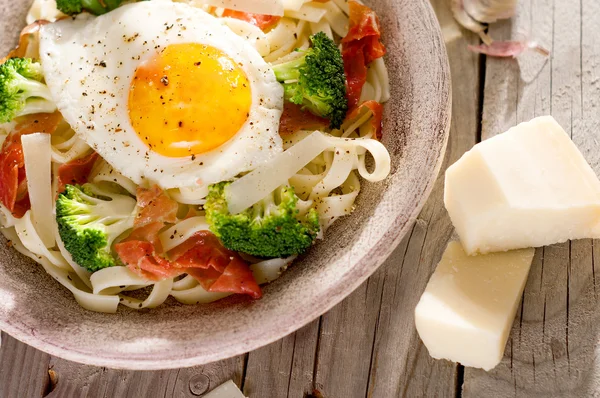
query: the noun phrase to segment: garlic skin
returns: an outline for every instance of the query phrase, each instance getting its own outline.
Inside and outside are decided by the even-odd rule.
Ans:
[[[464,9],[468,15],[477,21],[485,23],[492,23],[497,21],[497,20],[510,18],[515,15],[517,4],[517,0],[462,0]]]
[[[459,24],[465,28],[473,32],[477,33],[485,44],[490,44],[494,41],[485,32],[487,27],[473,18],[472,16],[468,14],[465,8],[464,0],[451,0],[450,5],[454,17]]]
[[[550,52],[533,41],[495,41],[489,45],[485,44],[477,45],[478,46],[469,45],[468,49],[473,52],[494,57],[509,57],[516,58],[522,53],[530,49],[535,51],[545,57],[550,56]]]
[[[464,0],[451,0],[451,9],[455,18],[459,24],[467,29],[476,33],[484,32],[485,27],[468,14],[464,6]]]
[[[535,42],[530,40],[512,41],[494,41],[486,32],[487,27],[485,24],[496,22],[497,20],[510,18],[515,15],[517,7],[517,0],[450,0],[450,4],[454,17],[460,25],[469,30],[478,34],[482,40],[483,44],[475,46],[468,46],[470,51],[481,54],[494,57],[510,57],[515,58],[524,52],[529,50],[533,50],[545,57],[549,56],[550,52]]]

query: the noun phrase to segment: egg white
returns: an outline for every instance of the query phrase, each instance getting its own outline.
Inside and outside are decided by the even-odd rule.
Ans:
[[[202,188],[209,184],[226,180],[268,161],[283,150],[278,131],[283,105],[283,91],[272,70],[251,44],[235,34],[218,19],[201,10],[184,4],[159,1],[143,1],[124,6],[110,13],[97,17],[81,15],[74,19],[66,19],[44,26],[40,33],[40,53],[45,79],[59,110],[72,128],[114,168],[137,184],[156,183],[164,189],[175,188]],[[250,82],[252,104],[247,121],[232,139],[210,152],[183,158],[166,157],[152,151],[144,144],[131,125],[128,113],[128,98],[131,82],[137,66],[168,45],[191,42],[205,44],[218,48],[232,58],[245,72]]]

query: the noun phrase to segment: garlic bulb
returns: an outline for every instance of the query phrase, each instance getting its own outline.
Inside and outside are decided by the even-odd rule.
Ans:
[[[512,17],[515,13],[517,5],[517,0],[462,0],[464,8],[467,14],[477,21],[485,23],[491,23],[501,19],[506,19]]]
[[[451,9],[455,18],[459,24],[467,29],[476,33],[481,37],[483,44],[476,46],[469,46],[469,50],[479,53],[495,57],[516,57],[527,50],[532,49],[541,54],[547,57],[550,52],[531,40],[517,41],[494,41],[486,32],[487,27],[486,24],[496,22],[497,20],[511,18],[515,14],[517,6],[517,0],[450,0]]]
[[[485,44],[491,44],[491,39],[484,33],[486,28],[485,23],[490,23],[495,22],[500,19],[504,19],[512,17],[516,13],[517,0],[451,0],[451,9],[456,20],[465,28],[479,34]]]
[[[466,11],[465,6],[465,0],[451,0],[450,6],[453,13],[454,17],[460,25],[469,30],[476,33],[481,37],[482,41],[486,44],[491,44],[493,40],[485,33],[486,26],[476,20]],[[466,0],[471,1],[473,0]]]

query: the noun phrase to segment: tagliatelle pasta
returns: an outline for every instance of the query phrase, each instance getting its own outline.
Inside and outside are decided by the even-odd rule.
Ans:
[[[18,251],[42,265],[46,272],[71,292],[79,304],[89,310],[114,313],[120,304],[133,309],[152,308],[161,305],[169,296],[184,304],[210,303],[228,296],[230,292],[210,291],[191,275],[184,273],[158,281],[143,278],[128,267],[119,265],[91,272],[74,262],[59,234],[53,202],[59,193],[59,168],[92,154],[94,150],[63,120],[52,134],[33,134],[22,137],[32,207],[20,219],[0,203],[0,230]],[[378,138],[377,116],[370,108],[361,108],[352,113],[339,129],[303,129],[282,137],[284,152],[267,164],[258,167],[234,181],[227,189],[229,208],[232,214],[246,209],[280,186],[291,185],[300,199],[298,207],[302,215],[315,208],[322,228],[318,237],[322,239],[328,227],[339,218],[352,213],[361,188],[361,178],[369,182],[379,182],[389,174],[391,162],[389,154]],[[226,8],[238,3],[226,0],[176,0],[207,11],[254,47],[264,60],[275,65],[294,59],[311,45],[309,37],[321,31],[337,42],[349,32],[349,6],[346,0],[319,2],[303,0],[246,1],[240,11],[259,14],[270,13],[279,16],[275,24],[264,31],[250,22],[226,16]],[[168,194],[180,207],[176,223],[160,230],[156,238],[166,254],[175,250],[200,232],[210,229],[203,210],[208,192],[206,187],[169,189]],[[124,195],[135,196],[139,186],[102,159],[98,159],[88,177],[88,181]],[[390,96],[389,77],[383,58],[378,58],[368,66],[366,80],[361,93],[361,102],[386,102]],[[268,283],[278,278],[295,259],[294,255],[283,258],[261,259],[243,256],[258,284]],[[38,20],[54,21],[64,16],[58,11],[54,0],[35,0],[27,17],[28,24]],[[39,41],[34,33],[24,50],[28,57],[39,59]],[[0,145],[14,129],[16,122],[0,124]],[[371,167],[367,167],[370,158],[373,162]]]

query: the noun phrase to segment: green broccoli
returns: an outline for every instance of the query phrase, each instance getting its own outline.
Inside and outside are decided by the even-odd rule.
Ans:
[[[284,257],[301,253],[311,246],[320,230],[319,216],[316,210],[312,208],[305,215],[301,216],[297,207],[299,199],[291,187],[281,187],[250,208],[238,214],[230,214],[225,196],[225,188],[230,182],[224,182],[210,186],[207,201],[204,207],[210,230],[218,237],[226,248],[260,257]]]
[[[56,105],[53,103],[49,88],[42,82],[43,76],[41,65],[29,58],[13,58],[0,65],[0,123],[5,122],[9,122],[16,117],[28,114],[41,112],[44,113],[50,113],[56,111]]]
[[[64,192],[59,195],[56,204],[56,217],[60,236],[67,251],[72,255],[73,261],[92,272],[116,265],[116,261],[111,251],[111,247],[116,238],[133,227],[134,215],[136,200],[128,196],[111,193],[89,183],[82,186],[67,185]]]
[[[67,15],[75,15],[85,11],[95,15],[99,15],[104,14],[117,8],[120,6],[123,0],[57,0],[57,6],[58,10]]]
[[[272,66],[277,80],[283,84],[285,98],[294,104],[301,105],[314,114],[330,120],[331,128],[339,128],[344,120],[348,109],[348,102],[346,96],[346,79],[343,60],[340,51],[334,42],[322,31],[310,37],[312,47],[307,50],[299,50],[303,55],[293,60]]]

